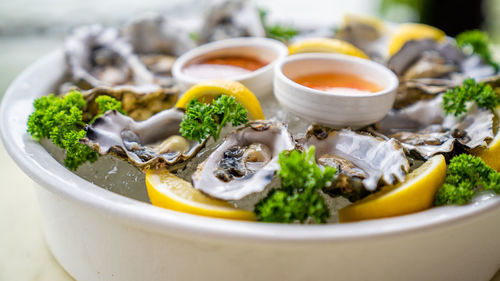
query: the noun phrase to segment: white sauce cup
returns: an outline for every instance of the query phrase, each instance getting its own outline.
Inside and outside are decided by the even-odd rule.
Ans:
[[[275,67],[274,84],[274,94],[282,106],[289,111],[314,123],[337,127],[343,127],[347,126],[357,128],[371,124],[381,120],[393,106],[398,85],[398,80],[395,74],[383,65],[364,59],[340,54],[320,53],[309,53],[289,56],[277,63]],[[350,93],[346,90],[342,93],[336,93],[319,90],[304,86],[291,80],[297,77],[322,73],[334,73],[354,75],[381,86],[382,90],[375,92],[363,92]]]
[[[190,87],[197,83],[208,80],[214,80],[219,78],[204,79],[191,76],[184,72],[184,68],[191,63],[200,60],[228,56],[236,56],[249,57],[268,62],[268,64],[252,72],[224,79],[228,79],[240,82],[252,91],[257,96],[264,96],[272,93],[273,72],[273,68],[276,62],[287,56],[288,50],[286,46],[279,41],[267,38],[253,37],[243,37],[241,38],[235,38],[217,41],[203,45],[189,51],[178,58],[174,64],[172,70],[172,74],[179,84],[181,91],[185,91]]]

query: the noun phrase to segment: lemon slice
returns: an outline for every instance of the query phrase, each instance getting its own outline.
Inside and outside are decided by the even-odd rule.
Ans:
[[[146,182],[147,190],[150,200],[153,205],[177,211],[205,216],[238,220],[255,220],[255,216],[253,212],[236,208],[226,202],[209,197],[205,195],[195,188],[188,182],[178,177],[163,169],[164,170],[150,170],[146,172]]]
[[[369,57],[362,51],[353,45],[345,41],[339,39],[325,38],[313,38],[309,39],[305,39],[292,44],[288,47],[290,55],[300,53],[322,52],[331,53],[337,53],[369,59]]]
[[[403,46],[407,42],[412,40],[429,39],[433,39],[437,41],[444,41],[447,35],[441,30],[431,26],[423,24],[411,23],[398,25],[398,27],[392,36],[391,40],[390,40],[388,49],[389,51],[389,55],[391,56],[398,52]]]
[[[476,156],[480,157],[484,162],[495,170],[500,172],[500,130],[498,130],[494,138],[490,143],[487,148],[486,148],[471,152]],[[495,115],[500,123],[500,106],[495,109]]]
[[[407,176],[404,182],[391,186],[386,186],[380,191],[344,208],[339,211],[339,222],[347,222],[364,220],[395,216],[412,213],[430,208],[433,204],[434,196],[437,190],[444,182],[446,174],[446,165],[445,158],[441,155],[436,155],[428,160],[421,166],[409,174]]]
[[[256,97],[249,89],[239,82],[223,80],[212,80],[199,83],[188,89],[178,101],[175,107],[185,108],[190,101],[195,98],[202,102],[210,102],[215,98],[223,94],[234,97],[241,105],[247,109],[248,113],[248,118],[252,120],[265,119],[260,103]]]

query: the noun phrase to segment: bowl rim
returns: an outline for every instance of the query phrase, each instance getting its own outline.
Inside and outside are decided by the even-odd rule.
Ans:
[[[343,54],[331,53],[301,53],[288,56],[279,61],[275,66],[274,73],[275,77],[283,82],[288,86],[307,93],[325,98],[358,98],[356,99],[365,98],[373,98],[385,95],[387,95],[396,90],[399,85],[399,81],[397,77],[390,69],[379,63],[370,60]],[[389,81],[388,86],[379,91],[375,92],[350,94],[338,94],[333,92],[329,92],[308,87],[294,81],[291,78],[284,74],[283,69],[286,64],[298,61],[305,61],[307,60],[324,60],[333,62],[338,61],[347,62],[355,64],[367,66],[378,69],[377,72],[383,73]]]
[[[223,49],[243,47],[262,47],[271,49],[277,53],[277,57],[264,66],[249,73],[235,76],[231,78],[225,78],[228,79],[238,81],[246,80],[260,75],[268,71],[272,70],[276,62],[282,59],[288,55],[288,49],[283,43],[275,39],[259,37],[237,37],[235,38],[225,39],[204,44],[188,51],[177,58],[172,67],[172,74],[175,79],[178,79],[183,82],[193,84],[209,80],[211,79],[198,78],[190,76],[184,73],[183,69],[185,65],[198,57]]]
[[[26,119],[33,109],[31,105],[34,99],[42,94],[29,88],[30,82],[44,81],[53,85],[58,81],[49,81],[48,77],[62,76],[64,57],[62,50],[57,50],[38,60],[28,67],[11,83],[2,100],[0,107],[0,135],[7,151],[11,157],[24,172],[38,184],[50,192],[89,210],[119,221],[125,224],[151,232],[158,232],[167,235],[177,234],[186,237],[194,236],[231,241],[279,244],[314,243],[322,242],[337,243],[368,239],[393,237],[397,235],[406,234],[463,223],[480,215],[487,215],[500,207],[500,196],[481,202],[463,206],[451,206],[436,208],[413,214],[391,218],[340,224],[312,225],[290,225],[236,221],[200,216],[164,209],[114,193],[85,180],[67,169],[53,158],[39,143],[31,139],[26,130]]]

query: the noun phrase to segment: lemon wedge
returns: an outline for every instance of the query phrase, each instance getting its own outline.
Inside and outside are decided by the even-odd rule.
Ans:
[[[345,207],[339,211],[339,222],[348,222],[372,219],[395,216],[412,213],[430,208],[433,204],[434,196],[437,190],[444,182],[446,174],[446,165],[445,158],[441,155],[436,155],[428,160],[421,166],[408,174],[404,182],[394,185],[385,187],[380,191],[352,204]]]
[[[239,82],[224,80],[212,80],[210,81],[200,82],[186,91],[176,104],[176,107],[185,108],[190,101],[195,98],[202,102],[210,102],[215,98],[221,95],[233,96],[241,105],[247,109],[248,113],[248,118],[252,120],[265,119],[261,106],[257,98],[249,89]]]
[[[398,25],[398,27],[392,36],[388,48],[390,57],[391,56],[398,52],[402,48],[406,42],[413,40],[428,39],[433,39],[437,41],[441,41],[445,40],[446,34],[441,30],[431,26],[423,24],[411,23]]]
[[[322,52],[331,53],[336,53],[359,57],[369,59],[369,57],[362,51],[353,45],[345,41],[339,39],[325,38],[312,38],[310,39],[305,39],[292,44],[288,47],[290,55],[300,53]]]
[[[162,170],[148,170],[145,177],[148,195],[152,204],[156,206],[177,211],[204,216],[240,220],[256,220],[255,216],[253,212],[236,208],[226,202],[209,197],[193,187],[190,183],[172,174],[163,168]]]
[[[500,172],[500,130],[498,130],[494,138],[490,143],[487,148],[480,149],[472,152],[472,154],[481,158],[484,162],[495,170]],[[498,122],[500,122],[500,106],[495,109],[495,114],[497,118]]]

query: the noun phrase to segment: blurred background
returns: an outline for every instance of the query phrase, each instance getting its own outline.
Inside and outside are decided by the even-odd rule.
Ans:
[[[0,97],[12,79],[31,62],[44,54],[61,46],[65,33],[72,27],[85,24],[98,23],[109,26],[121,26],[129,19],[148,10],[174,17],[198,18],[210,2],[202,0],[145,0],[141,1],[97,0],[1,0],[0,5],[0,74]],[[488,31],[495,42],[500,42],[500,20],[495,20],[500,14],[500,0],[349,0],[314,0],[302,1],[280,0],[255,0],[257,6],[268,10],[270,19],[277,22],[299,25],[334,26],[341,22],[343,14],[350,13],[373,15],[394,22],[421,22],[437,26],[452,36],[462,31],[475,28],[480,28]]]

